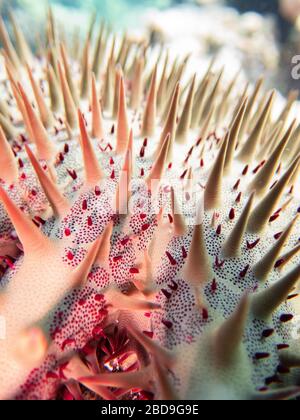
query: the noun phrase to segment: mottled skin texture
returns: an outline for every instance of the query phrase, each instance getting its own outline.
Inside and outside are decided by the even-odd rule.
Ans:
[[[261,112],[248,109],[253,119],[244,132],[239,131],[238,150],[226,174],[213,178],[214,192],[207,197],[212,178],[214,163],[222,160],[223,148],[228,162],[228,151],[221,142],[242,104],[235,94],[225,97],[226,88],[213,86],[216,79],[213,74],[202,117],[186,134],[185,141],[179,142],[175,115],[188,115],[187,127],[191,126],[192,100],[185,102],[186,92],[180,99],[178,108],[172,102],[167,127],[163,124],[168,112],[162,109],[156,114],[152,105],[144,106],[149,91],[144,83],[138,112],[130,109],[128,123],[133,129],[133,148],[127,145],[129,134],[121,97],[116,118],[111,118],[112,106],[104,112],[103,139],[94,137],[90,144],[103,175],[102,180],[90,182],[87,166],[91,161],[77,126],[65,130],[63,109],[54,112],[55,122],[46,129],[56,151],[52,159],[41,159],[36,139],[37,127],[32,125],[34,142],[29,143],[25,125],[8,83],[3,84],[2,93],[8,101],[11,124],[19,130],[19,134],[6,133],[14,152],[20,178],[12,183],[6,181],[4,169],[1,196],[5,209],[1,210],[1,254],[3,258],[3,275],[1,280],[0,311],[6,322],[6,339],[0,341],[0,398],[41,399],[121,398],[140,399],[213,399],[292,398],[299,393],[300,378],[296,363],[287,371],[290,358],[281,356],[288,345],[297,351],[296,328],[293,319],[299,312],[293,290],[299,279],[299,253],[295,252],[288,264],[274,264],[299,244],[299,219],[295,224],[265,280],[258,279],[253,268],[279,239],[280,235],[299,212],[299,167],[292,175],[283,189],[263,231],[253,234],[245,229],[238,256],[224,258],[223,246],[243,212],[251,193],[249,187],[255,176],[272,155],[274,148],[265,146],[277,120],[268,120],[253,159],[238,159],[239,153]],[[174,149],[158,164],[165,174],[162,182],[164,197],[158,200],[157,215],[152,204],[148,207],[146,201],[152,194],[139,188],[139,181],[147,179],[165,139],[161,139],[161,131],[173,134],[169,139]],[[40,186],[23,145],[28,143],[48,176],[53,178],[68,201],[70,207],[58,215]],[[257,317],[255,297],[293,271],[293,284],[267,317]],[[124,166],[127,146],[133,161],[131,211],[128,215],[116,215],[113,202],[119,188],[120,172]],[[255,197],[254,206],[258,205],[300,152],[295,136],[281,155],[268,184],[261,197]],[[32,59],[33,76],[44,86],[43,94],[50,109],[44,62]],[[124,70],[128,98],[140,91],[134,67],[127,64]],[[180,68],[172,77],[172,73],[161,82],[167,101],[162,108],[169,109],[173,91],[180,74]],[[173,214],[170,185],[180,200],[180,186],[185,185],[183,214],[180,219]],[[95,110],[83,96],[80,107],[85,119],[86,131],[92,132]],[[154,129],[147,141],[141,131],[144,109],[156,116]],[[97,89],[106,95],[107,76],[104,63],[97,79]],[[33,99],[31,88],[26,81],[25,69],[20,65],[15,76]],[[36,223],[24,233],[25,219],[14,214],[17,207]],[[70,73],[79,86],[78,66],[73,62]],[[206,131],[207,116],[215,106],[215,111]],[[153,60],[149,59],[147,76],[153,68]],[[115,60],[125,59],[114,51]],[[158,68],[161,76],[163,62],[161,58]],[[11,50],[6,46],[6,53],[13,58]],[[219,185],[221,195],[214,198]],[[228,99],[226,113],[222,105]],[[153,91],[149,98],[156,101]],[[286,130],[288,125],[282,114]],[[55,41],[50,33],[49,41]]]

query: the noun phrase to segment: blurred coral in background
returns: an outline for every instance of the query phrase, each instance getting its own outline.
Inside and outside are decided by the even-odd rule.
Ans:
[[[292,22],[296,21],[300,14],[300,1],[298,0],[280,0],[280,8],[282,15]]]
[[[164,44],[175,54],[186,54],[190,52],[204,65],[215,55],[220,65],[225,65],[229,74],[242,69],[246,78],[254,81],[262,71],[266,74],[269,86],[276,84],[285,95],[291,87],[297,87],[291,76],[291,61],[293,56],[298,54],[300,42],[299,0],[171,0],[113,0],[0,0],[1,15],[9,26],[9,9],[13,9],[17,20],[21,22],[32,45],[35,45],[41,31],[45,15],[45,8],[50,3],[60,25],[62,33],[80,38],[90,24],[91,15],[95,13],[98,19],[106,19],[118,33],[127,29],[131,35],[148,38],[151,43]]]

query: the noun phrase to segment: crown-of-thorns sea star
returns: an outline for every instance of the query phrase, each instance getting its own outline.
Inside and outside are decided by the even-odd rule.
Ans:
[[[70,45],[60,40],[53,16],[49,10],[46,41],[34,57],[13,15],[14,44],[1,21],[0,34],[3,47],[1,70],[0,135],[1,261],[0,312],[5,335],[0,341],[0,398],[35,399],[290,399],[300,394],[300,346],[295,323],[299,309],[297,287],[300,276],[299,211],[299,126],[288,118],[296,96],[292,91],[285,108],[276,119],[273,114],[276,92],[262,93],[263,80],[239,93],[235,79],[227,86],[212,64],[204,75],[184,82],[188,58],[172,60],[167,51],[161,50],[159,56],[148,44],[135,41],[126,35],[121,39],[112,35],[104,24],[94,42],[94,20],[88,33],[80,62],[78,58],[79,44]]]

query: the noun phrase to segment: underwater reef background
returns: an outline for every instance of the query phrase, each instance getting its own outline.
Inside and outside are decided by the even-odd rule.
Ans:
[[[300,271],[300,143],[300,137],[298,90],[293,90],[285,97],[289,79],[300,79],[300,66],[283,54],[294,48],[290,37],[298,35],[299,0],[280,1],[280,14],[258,13],[258,6],[245,12],[222,1],[201,0],[164,7],[128,7],[119,1],[120,10],[100,24],[106,10],[88,4],[87,10],[57,4],[41,13],[27,4],[10,8],[3,2],[0,24],[0,205],[0,302],[3,337],[0,341],[0,399],[65,400],[157,400],[212,399],[255,400],[294,399],[300,395],[299,289]],[[288,36],[282,37],[280,18],[286,21]],[[30,34],[33,52],[25,40]],[[291,73],[287,62],[296,66]]]

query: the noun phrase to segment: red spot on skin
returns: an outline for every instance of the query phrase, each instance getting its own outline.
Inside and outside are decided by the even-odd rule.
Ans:
[[[168,252],[166,252],[166,256],[167,256],[172,266],[176,266],[177,264],[176,260],[174,259],[172,255]]]
[[[240,184],[241,180],[239,179],[234,186],[233,189],[236,190],[238,189]]]
[[[80,299],[78,303],[80,307],[81,306],[84,306],[86,304],[86,300],[84,299]]]
[[[23,159],[18,159],[19,168],[21,169],[24,168],[24,164],[22,160]]]
[[[275,240],[279,240],[281,237],[283,233],[284,232],[280,232],[276,234],[275,233],[274,238]]]
[[[296,298],[300,295],[298,294],[293,294],[289,296],[288,296],[287,300],[291,300]]]
[[[40,225],[35,219],[32,219],[32,221],[39,229]]]
[[[21,179],[24,180],[27,178],[25,173],[22,173],[21,175]]]
[[[249,168],[248,164],[244,169],[242,173],[243,176],[247,175]]]
[[[209,318],[209,314],[207,309],[205,307],[202,311],[202,317],[204,321],[207,321]]]
[[[254,357],[255,357],[256,360],[261,360],[266,359],[270,357],[270,354],[268,353],[256,353]]]
[[[162,319],[162,323],[169,329],[172,329],[173,325],[173,323],[167,320]]]
[[[89,227],[92,227],[93,225],[93,221],[91,217],[88,217],[88,218],[87,222]]]
[[[255,174],[264,166],[266,161],[261,162],[253,171],[253,174]]]
[[[143,331],[143,334],[147,336],[148,338],[153,339],[154,335],[154,333],[152,332],[147,331]]]
[[[51,333],[51,337],[54,341],[56,337],[56,336],[61,333],[61,331],[58,327]]]
[[[263,393],[268,391],[269,390],[268,387],[263,387],[259,389],[259,392]]]
[[[202,158],[200,161],[200,167],[203,168],[204,166],[204,161]]]
[[[144,177],[145,173],[144,169],[142,167],[141,172],[141,177]]]
[[[217,286],[218,288],[216,280],[214,279],[211,286],[211,292],[214,293],[217,291]]]
[[[69,145],[67,144],[65,144],[64,149],[64,153],[67,154],[69,153]]]
[[[219,269],[220,269],[224,266],[225,262],[225,259],[224,261],[220,261],[218,257],[216,257],[215,262],[216,267]]]
[[[115,178],[115,171],[113,170],[111,174],[111,179],[114,180]]]
[[[269,386],[273,384],[278,384],[282,383],[282,382],[278,376],[279,375],[273,375],[275,376],[270,377],[265,380],[266,385]]]
[[[250,250],[254,249],[259,243],[260,242],[260,238],[258,239],[254,242],[253,243],[249,243],[247,240],[247,249]]]
[[[114,165],[114,161],[112,157],[110,159],[110,165]]]
[[[175,292],[177,291],[179,287],[177,283],[173,280],[171,285],[168,285],[168,286],[171,290]]]
[[[172,224],[173,222],[173,218],[169,213],[168,215],[169,223]]]
[[[150,226],[150,225],[148,222],[146,225],[145,223],[142,227],[142,231],[144,232],[148,230]]]
[[[121,243],[122,246],[125,246],[129,243],[130,239],[131,238],[126,238],[122,240]]]
[[[188,170],[185,170],[184,172],[180,177],[181,180],[185,180],[184,179],[188,172]]]
[[[61,164],[62,163],[64,162],[64,157],[62,153],[59,153],[58,158]]]
[[[104,300],[104,295],[100,294],[96,294],[98,295],[95,295],[95,301],[100,302]]]
[[[172,163],[170,163],[168,167],[169,170],[173,169],[172,168]]]
[[[182,249],[182,255],[183,259],[186,259],[188,255],[186,250],[183,246]]]
[[[221,235],[222,231],[222,225],[219,225],[216,231],[216,233],[218,236]]]
[[[140,215],[141,220],[145,220],[147,217],[147,215],[143,213],[141,214]]]
[[[61,345],[63,351],[64,351],[66,347],[71,345],[75,344],[75,339],[71,339],[71,338],[66,340],[62,343],[62,347]]]
[[[77,174],[75,170],[67,170],[68,173],[73,180],[77,180]]]
[[[277,220],[280,216],[280,214],[278,213],[276,214],[274,214],[269,220],[270,223],[272,223]]]
[[[283,323],[287,323],[293,320],[294,316],[291,314],[283,314],[282,316],[281,314],[280,321]]]
[[[148,145],[148,140],[146,137],[144,140],[143,146],[145,149]]]
[[[143,146],[142,149],[140,151],[140,158],[144,158],[145,156],[145,149]]]
[[[85,211],[87,210],[88,206],[87,200],[84,200],[82,203],[82,210]]]
[[[278,269],[279,268],[284,264],[285,260],[283,259],[278,260],[275,264],[275,269]]]
[[[235,218],[235,210],[233,207],[230,211],[229,215],[229,219],[232,220],[236,219]]]
[[[247,265],[243,271],[241,271],[240,276],[240,278],[245,278],[249,270],[250,266],[251,265]]]
[[[39,223],[42,225],[45,225],[46,223],[46,221],[40,217],[38,216],[35,217],[35,218],[38,222]]]
[[[237,205],[238,204],[241,202],[242,194],[241,192],[240,192],[237,197],[235,201],[236,201]]]
[[[134,274],[139,274],[139,269],[138,268],[134,268],[134,267],[130,269],[130,274],[136,275]]]
[[[67,255],[68,260],[73,261],[74,257],[74,255],[70,250]]]
[[[22,134],[20,136],[22,143],[27,143],[27,141],[26,137]]]
[[[54,372],[47,372],[46,377],[46,379],[55,379],[53,380],[59,379],[59,376]]]
[[[278,346],[277,344],[277,348],[280,352],[280,350],[285,350],[290,348],[291,347],[287,344],[279,344]]]
[[[172,295],[171,294],[171,293],[164,289],[162,289],[162,292],[167,299],[170,299]]]
[[[271,337],[274,333],[275,332],[274,329],[267,329],[265,330],[264,330],[262,334],[262,338],[267,338]]]
[[[143,315],[147,318],[151,318],[151,313],[146,313]]]
[[[101,194],[101,191],[99,187],[97,185],[95,188],[95,194],[98,198]]]
[[[288,374],[290,373],[290,369],[282,365],[279,365],[277,369],[277,371],[278,373],[283,375]]]
[[[113,262],[116,263],[120,261],[122,261],[123,257],[122,256],[118,256],[113,258]]]
[[[69,230],[68,228],[64,230],[66,231],[64,232],[65,234],[65,236],[69,237],[71,234],[70,228]]]

